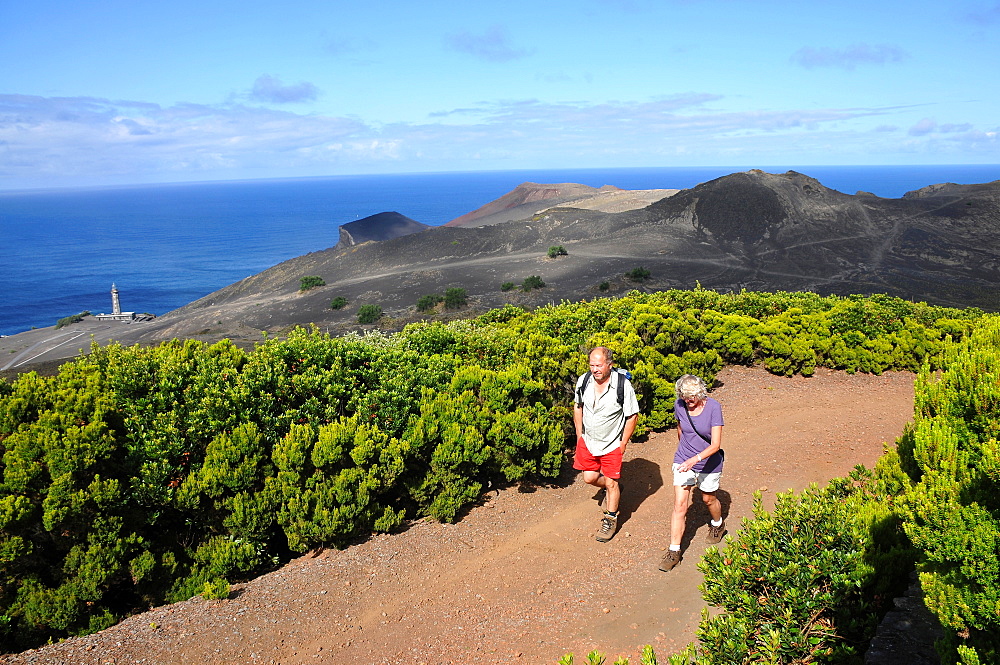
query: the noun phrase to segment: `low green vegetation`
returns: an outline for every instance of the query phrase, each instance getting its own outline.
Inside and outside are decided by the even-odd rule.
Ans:
[[[443,300],[446,309],[460,309],[466,306],[468,301],[468,297],[466,289],[459,287],[454,287],[446,290]]]
[[[529,276],[523,280],[521,287],[521,291],[528,292],[534,289],[545,288],[545,283],[540,276]]]
[[[467,321],[411,324],[399,333],[334,338],[303,328],[246,352],[231,343],[169,342],[156,347],[96,346],[49,378],[30,373],[0,384],[0,640],[12,650],[103,628],[135,609],[195,596],[226,597],[230,584],[317,546],[341,546],[373,532],[391,531],[411,517],[457,520],[491,485],[556,478],[565,464],[574,379],[587,369],[586,348],[606,345],[631,372],[641,406],[639,433],[673,425],[673,381],[682,373],[700,374],[710,383],[725,364],[761,364],[777,374],[812,374],[818,366],[876,373],[894,369],[918,370],[915,424],[874,470],[779,500],[773,511],[758,510],[738,536],[705,558],[705,593],[724,613],[704,619],[698,634],[702,645],[670,658],[671,663],[857,663],[862,644],[902,576],[915,564],[932,607],[949,630],[948,658],[968,664],[997,662],[998,530],[1000,464],[996,438],[1000,416],[1000,322],[996,317],[880,296],[839,298],[805,293],[718,293],[699,289],[642,294],[524,310],[510,305]]]
[[[444,300],[444,297],[438,294],[428,294],[420,297],[416,304],[416,309],[421,312],[429,311]]]
[[[303,292],[326,285],[325,281],[322,277],[313,275],[314,276],[305,276],[300,279],[300,286],[299,291]]]
[[[945,370],[938,372],[932,364],[921,368],[916,387],[914,422],[899,441],[898,452],[885,457],[899,484],[893,506],[903,522],[903,530],[919,553],[917,568],[928,606],[938,617],[946,630],[941,661],[974,665],[1000,662],[1000,466],[1000,319],[991,316],[960,342],[945,349],[939,365]]]
[[[59,319],[55,325],[55,329],[59,329],[65,326],[80,322],[84,317],[92,315],[90,311],[83,311],[81,313]]]
[[[607,660],[605,654],[595,649],[586,655],[586,661],[581,665],[607,665]],[[656,658],[655,653],[650,645],[646,645],[641,653],[640,660],[640,665],[657,665],[658,662]],[[574,665],[575,661],[573,654],[566,654],[557,661],[556,665]],[[630,661],[628,657],[622,657],[614,661],[613,665],[629,665]],[[687,662],[670,658],[669,665],[680,665]]]
[[[650,278],[651,272],[644,267],[640,266],[626,273],[626,277],[632,281],[641,282]]]
[[[609,290],[610,288],[610,283],[607,281],[602,281],[599,285],[598,287],[600,291],[604,292]]]
[[[568,255],[568,253],[563,246],[553,246],[549,247],[547,254],[548,258],[556,258],[560,256],[564,256]]]
[[[336,296],[331,302],[331,309],[335,310],[339,310],[345,307],[348,303],[347,297],[342,296]]]
[[[791,663],[803,662],[859,663],[890,600],[902,592],[916,555],[902,531],[900,518],[892,512],[891,494],[881,480],[860,466],[848,479],[838,479],[820,490],[815,485],[800,494],[779,494],[773,511],[763,510],[759,494],[755,497],[754,515],[722,550],[710,548],[699,568],[705,573],[704,600],[725,610],[722,614],[704,616],[698,631],[698,663],[706,665],[740,662],[746,654],[756,653],[755,662]]]
[[[458,287],[454,287],[446,290],[445,295],[435,294],[426,295],[417,300],[416,309],[421,312],[429,311],[435,308],[439,303],[444,303],[445,309],[460,309],[466,305],[468,301],[468,297],[466,289]]]
[[[505,292],[513,290],[515,287],[515,283],[509,281],[501,284],[501,291]]]
[[[371,304],[360,305],[357,314],[357,320],[359,324],[371,324],[376,322],[382,318],[383,314],[383,310],[379,305]]]

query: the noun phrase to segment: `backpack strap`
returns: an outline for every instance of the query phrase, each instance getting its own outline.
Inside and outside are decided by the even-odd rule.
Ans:
[[[613,367],[612,371],[618,375],[617,388],[617,401],[620,407],[624,405],[625,386],[625,382],[631,380],[631,373],[626,370]],[[577,402],[582,404],[584,400],[584,393],[592,377],[592,373],[589,371],[583,375],[583,379],[577,390],[578,397]]]
[[[592,376],[592,372],[588,371],[584,374],[581,383],[577,390],[578,398],[576,402],[582,404],[584,401],[584,393]]]

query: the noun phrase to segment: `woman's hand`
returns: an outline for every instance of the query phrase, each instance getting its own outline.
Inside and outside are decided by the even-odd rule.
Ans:
[[[689,458],[679,465],[678,469],[683,472],[687,472],[691,470],[695,465],[701,461],[697,456]]]

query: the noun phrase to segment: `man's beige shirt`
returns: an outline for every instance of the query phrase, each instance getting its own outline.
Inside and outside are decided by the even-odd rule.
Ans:
[[[616,371],[612,370],[608,385],[603,394],[598,397],[596,391],[596,381],[592,376],[583,395],[583,435],[586,446],[592,455],[597,456],[605,455],[620,446],[626,419],[638,413],[639,409],[635,393],[631,383]],[[619,405],[617,401],[618,382],[626,380],[623,405]],[[579,397],[579,388],[583,381],[583,374],[577,381],[575,395]]]

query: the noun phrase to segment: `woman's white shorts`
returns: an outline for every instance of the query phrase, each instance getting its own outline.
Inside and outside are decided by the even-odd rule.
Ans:
[[[704,492],[714,492],[719,489],[722,472],[706,473],[700,473],[693,471],[682,472],[678,470],[680,465],[674,462],[672,466],[673,476],[673,486],[696,486]]]

